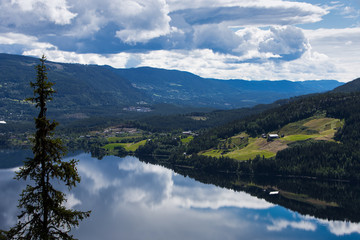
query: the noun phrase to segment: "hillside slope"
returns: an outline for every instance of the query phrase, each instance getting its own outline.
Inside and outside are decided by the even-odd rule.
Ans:
[[[360,90],[360,78],[358,78],[341,86],[337,87],[332,91],[336,92],[359,92]]]
[[[148,100],[139,90],[133,87],[129,81],[123,78],[104,67],[93,65],[67,64],[47,62],[48,72],[48,76],[51,81],[55,83],[54,87],[57,92],[56,96],[49,106],[50,111],[55,111],[70,114],[86,115],[97,109],[101,111],[107,108],[119,108],[132,104],[136,104],[137,101],[144,101]],[[13,115],[25,115],[34,109],[22,101],[32,95],[32,90],[29,85],[29,81],[34,81],[36,77],[35,65],[39,63],[38,59],[34,58],[4,54],[0,54],[0,99],[3,101],[0,107],[3,113],[7,113]]]

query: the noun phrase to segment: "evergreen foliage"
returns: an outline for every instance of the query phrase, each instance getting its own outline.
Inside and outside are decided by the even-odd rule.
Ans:
[[[54,121],[50,122],[46,115],[47,111],[47,102],[51,100],[54,92],[53,83],[47,80],[47,69],[45,65],[46,58],[43,56],[40,64],[36,66],[37,74],[37,81],[29,83],[34,90],[34,97],[29,99],[36,104],[36,107],[40,109],[38,116],[35,120],[36,130],[32,148],[34,157],[26,160],[24,166],[17,172],[16,179],[32,180],[33,185],[27,185],[21,194],[18,206],[21,210],[16,226],[11,229],[8,234],[10,239],[40,239],[44,240],[57,239],[75,239],[69,233],[72,227],[78,226],[80,220],[89,217],[90,211],[84,212],[68,209],[64,205],[66,198],[65,193],[55,189],[52,183],[55,180],[63,181],[69,190],[81,181],[76,168],[77,160],[72,160],[65,162],[61,160],[64,155],[65,150],[60,139],[54,137],[54,132],[55,128],[58,124]]]

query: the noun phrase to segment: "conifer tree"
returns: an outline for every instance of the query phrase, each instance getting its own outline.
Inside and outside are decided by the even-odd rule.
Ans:
[[[30,82],[30,86],[34,89],[34,97],[27,100],[34,102],[39,111],[37,118],[35,118],[36,131],[33,143],[33,157],[26,160],[24,165],[16,174],[16,179],[32,180],[33,185],[27,185],[20,195],[19,203],[18,207],[22,210],[18,218],[18,223],[7,233],[11,239],[39,239],[43,240],[62,239],[74,239],[70,232],[71,229],[79,225],[79,221],[89,216],[91,211],[83,212],[71,209],[67,209],[64,205],[66,201],[66,194],[54,188],[52,183],[62,181],[70,191],[80,180],[76,167],[78,161],[73,159],[66,162],[61,160],[65,153],[65,148],[60,139],[54,137],[54,131],[58,123],[47,119],[47,102],[52,100],[52,96],[55,92],[52,86],[55,84],[47,80],[47,69],[45,65],[46,58],[43,56],[40,60],[40,64],[36,66],[37,74],[36,82]]]

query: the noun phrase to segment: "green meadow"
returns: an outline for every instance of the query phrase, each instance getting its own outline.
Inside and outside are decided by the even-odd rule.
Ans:
[[[123,147],[126,151],[130,152],[134,152],[141,146],[145,145],[145,144],[147,140],[143,140],[141,141],[130,143],[112,143],[106,144],[106,145],[102,147],[110,152],[113,152],[115,148],[119,146]]]
[[[332,118],[327,118],[323,115],[318,115],[307,119],[292,123],[291,123],[272,133],[276,133],[282,137],[268,141],[267,139],[261,137],[255,138],[251,138],[245,133],[240,133],[240,134],[227,139],[222,139],[216,149],[210,149],[200,153],[203,155],[214,157],[222,157],[220,156],[229,157],[241,161],[255,158],[258,155],[263,156],[266,158],[274,157],[277,152],[287,148],[289,144],[297,142],[306,141],[310,139],[317,140],[333,141],[334,135],[338,128],[343,126],[343,121]]]

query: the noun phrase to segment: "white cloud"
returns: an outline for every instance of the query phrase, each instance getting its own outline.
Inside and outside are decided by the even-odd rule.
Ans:
[[[248,59],[255,58],[279,58],[284,57],[291,60],[299,58],[305,52],[310,48],[308,41],[305,37],[301,29],[293,26],[271,26],[268,30],[264,30],[257,28],[245,28],[237,31],[236,34],[241,38],[242,42],[235,51],[245,53],[252,53],[248,55]],[[267,53],[269,55],[261,54],[263,53]]]
[[[74,23],[74,27],[67,32],[68,35],[77,36],[84,38],[95,35],[100,30],[109,25],[113,25],[116,30],[112,33],[112,37],[120,38],[116,41],[122,41],[129,44],[144,43],[154,38],[168,34],[172,31],[169,23],[171,19],[168,15],[168,7],[165,0],[153,0],[149,1],[133,0],[104,0],[100,2],[96,0],[81,0],[83,1],[74,2],[73,10],[79,14]],[[75,29],[78,31],[73,31]]]
[[[168,6],[165,0],[105,0],[101,1],[93,0],[81,0],[71,2],[71,8],[66,0],[55,0],[51,1],[43,0],[10,0],[0,0],[1,12],[0,19],[2,22],[3,31],[16,29],[25,32],[35,32],[43,37],[55,33],[56,35],[80,38],[89,40],[105,27],[112,24],[117,30],[112,32],[112,38],[119,37],[123,42],[132,44],[141,42],[142,43],[146,42],[154,38],[168,34],[172,31],[169,23],[171,19],[168,15]],[[60,25],[55,30],[53,24]]]
[[[359,17],[360,13],[360,10],[358,10],[352,7],[347,6],[342,9],[342,14],[347,18],[355,18]]]
[[[39,41],[37,37],[27,35],[19,33],[7,32],[9,33],[0,33],[0,45],[20,45],[23,46],[23,49],[38,49],[42,50],[51,49],[57,48],[53,45],[49,43]],[[1,50],[1,46],[0,47]]]
[[[186,32],[190,29],[182,29],[182,27],[189,28],[192,23],[198,24],[223,24],[227,26],[266,26],[280,24],[294,24],[319,21],[323,15],[327,14],[326,10],[311,4],[296,2],[289,2],[277,0],[257,1],[209,1],[197,0],[193,1],[153,0],[105,0],[101,1],[95,0],[82,0],[69,3],[65,0],[57,0],[51,1],[39,0],[0,0],[2,11],[0,18],[3,23],[3,29],[14,30],[13,24],[19,30],[30,33],[35,31],[44,37],[48,34],[52,34],[75,37],[90,40],[103,29],[111,25],[111,30],[112,38],[116,37],[124,43],[130,44],[145,43],[152,39],[164,36],[172,37],[173,32]],[[51,23],[64,26],[55,29]],[[228,39],[222,38],[227,43]],[[221,26],[222,31],[226,29]]]
[[[290,227],[290,228],[303,230],[308,231],[315,231],[317,227],[316,228],[316,224],[306,221],[303,220],[298,222],[285,220],[283,219],[279,219],[281,220],[273,220],[273,225],[271,225],[267,226],[267,230],[272,231],[281,231],[285,229]]]
[[[256,26],[283,25],[309,23],[320,21],[328,12],[327,10],[315,5],[299,2],[293,2],[278,0],[258,0],[252,1],[242,0],[238,1],[232,0],[218,1],[214,0],[206,1],[202,0],[196,1],[186,0],[182,1],[170,0],[169,5],[172,12],[183,16],[186,21],[193,24],[204,24],[226,22],[233,26]]]
[[[237,48],[242,41],[242,39],[238,36],[230,29],[225,25],[219,24],[213,25],[205,25],[195,26],[194,29],[193,44],[193,48],[206,48],[221,52],[229,52],[227,53],[233,52],[233,50]]]
[[[126,186],[121,198],[126,202],[135,203],[144,203],[153,208],[156,207],[163,207],[163,204],[176,206],[186,208],[205,208],[218,209],[224,207],[235,207],[253,209],[266,209],[271,207],[274,205],[262,199],[257,199],[243,192],[235,192],[231,190],[216,188],[201,184],[197,187],[182,186],[175,184],[173,179],[175,175],[173,171],[167,169],[156,165],[144,164],[133,158],[126,158],[118,164],[119,169],[134,173],[137,179],[141,179],[144,175],[151,174],[152,177],[147,177],[147,179],[155,181],[163,188],[161,190],[154,188],[150,192],[146,184],[141,186]],[[156,184],[150,182],[151,186]]]
[[[352,62],[345,58],[343,59],[344,63],[339,62],[336,56],[329,56],[311,48],[306,51],[300,58],[292,61],[269,61],[268,58],[279,58],[282,56],[269,53],[260,53],[256,48],[258,42],[249,41],[240,46],[246,51],[245,45],[248,45],[250,50],[242,55],[237,56],[230,54],[224,54],[215,52],[209,49],[202,49],[170,51],[164,50],[150,51],[146,53],[124,53],[103,55],[101,54],[81,54],[54,49],[52,45],[37,42],[32,38],[28,38],[32,44],[32,48],[23,52],[24,55],[41,57],[44,53],[49,60],[53,61],[73,63],[90,64],[109,65],[118,68],[125,68],[132,59],[136,59],[136,66],[148,66],[160,68],[173,69],[188,71],[203,77],[224,79],[271,80],[277,80],[286,79],[290,80],[331,79],[335,79],[345,81],[350,81],[360,75],[357,73],[358,69],[355,65],[359,60],[352,56],[349,57],[354,59]],[[0,42],[6,42],[10,39],[0,37]],[[259,59],[259,62],[246,62],[250,59]],[[37,44],[44,45],[46,48],[36,48]],[[254,34],[254,38],[260,34]]]
[[[345,222],[337,221],[331,221],[328,223],[328,227],[331,233],[335,234],[337,236],[349,235],[350,234],[356,233],[360,234],[360,224],[358,223]]]
[[[360,234],[360,223],[351,222],[347,221],[342,221],[318,219],[312,216],[305,216],[305,219],[319,222],[322,225],[326,226],[332,234],[333,234],[337,236],[341,236],[353,234]]]
[[[70,52],[57,50],[45,49],[46,50],[38,49],[31,49],[33,50],[24,51],[22,55],[41,57],[44,53],[48,60],[56,62],[71,63],[89,64],[106,65],[112,66],[116,68],[124,68],[128,60],[132,55],[128,53],[121,53],[112,55],[90,54],[79,54],[74,52]]]
[[[136,158],[128,157],[117,162],[112,162],[116,157],[106,157],[105,161],[109,163],[107,167],[111,169],[101,169],[102,164],[95,161],[81,161],[78,167],[79,171],[83,177],[82,181],[91,194],[97,195],[101,194],[105,194],[105,191],[110,191],[114,199],[108,200],[115,210],[121,209],[126,204],[138,204],[143,207],[153,209],[158,208],[169,207],[184,208],[188,209],[195,208],[206,208],[217,209],[225,207],[234,207],[252,209],[265,209],[275,206],[262,199],[258,199],[248,194],[241,192],[236,192],[231,190],[218,188],[211,185],[206,185],[199,183],[193,183],[189,186],[181,184],[176,184],[176,177],[183,178],[177,175],[171,170],[155,165],[141,163]],[[73,204],[80,204],[71,198]],[[117,165],[117,168],[112,165]]]
[[[67,36],[78,38],[86,38],[90,36],[90,37],[96,34],[107,22],[106,17],[101,14],[99,14],[99,10],[93,9],[89,9],[85,8],[85,10],[80,10],[83,12],[79,12],[78,16],[74,22],[73,27],[63,34]],[[102,12],[100,9],[100,13]],[[85,6],[87,6],[86,3]]]
[[[14,10],[19,9],[21,15],[21,12],[30,15],[33,22],[26,22],[31,19],[24,18],[22,24],[33,24],[39,21],[48,21],[53,22],[56,24],[63,25],[70,24],[72,19],[76,17],[77,14],[70,11],[69,8],[70,8],[66,1],[67,0],[54,0],[50,1],[44,0],[11,0],[11,5],[7,4],[7,6],[12,8]],[[18,16],[14,16],[13,20],[19,20]],[[9,9],[5,10],[9,12]]]
[[[73,193],[68,193],[66,196],[67,201],[64,204],[65,207],[68,208],[72,208],[76,206],[76,205],[80,205],[82,203],[81,200],[77,199]]]
[[[303,33],[301,29],[291,26],[284,26],[282,27],[271,27],[269,36],[263,41],[259,43],[259,52],[269,52],[274,54],[283,55],[292,55],[295,59],[309,48],[309,44]]]
[[[129,1],[131,0],[124,1],[122,0],[120,5],[112,6],[114,12],[115,10],[118,18],[117,22],[121,24],[125,28],[116,32],[116,36],[120,38],[123,42],[128,43],[146,42],[154,38],[165,35],[170,33],[171,28],[169,23],[171,19],[168,15],[169,11],[165,0],[139,1]]]
[[[267,209],[273,207],[274,205],[265,201],[264,199],[258,199],[246,193],[242,192],[237,192],[230,190],[226,189],[214,188],[207,188],[202,186],[197,188],[191,188],[179,186],[174,186],[173,192],[171,200],[177,205],[186,208],[204,208],[217,209],[225,207],[232,207],[252,209]]]
[[[113,186],[113,182],[112,179],[105,174],[94,167],[94,165],[90,163],[89,164],[83,163],[84,164],[79,164],[78,169],[78,170],[82,177],[87,179],[85,180],[92,183],[87,184],[86,187],[87,187],[89,192],[92,194],[98,195],[100,191],[110,187],[111,186]]]
[[[203,77],[225,79],[270,80],[279,80],[283,79],[296,80],[336,79],[346,81],[352,80],[351,76],[355,75],[351,69],[347,73],[340,68],[326,55],[310,50],[306,51],[300,58],[289,62],[285,61],[276,62],[272,61],[265,61],[267,58],[280,56],[254,51],[241,56],[217,53],[209,49],[169,51],[164,50],[152,51],[145,53],[124,53],[104,55],[98,54],[78,54],[74,52],[67,52],[56,50],[33,50],[25,51],[24,55],[36,56],[40,57],[44,53],[50,61],[55,61],[73,63],[89,64],[110,65],[117,68],[124,68],[131,59],[134,58],[138,59],[137,66],[149,66],[158,68],[173,69],[188,71]],[[256,62],[245,62],[252,58],[266,59],[264,61]]]
[[[345,81],[349,81],[354,79],[360,76],[360,71],[358,67],[360,64],[360,60],[355,53],[360,52],[360,26],[355,28],[330,29],[304,30],[305,36],[308,38],[313,50],[329,57],[329,62],[337,67],[338,71],[335,70],[335,78]]]

